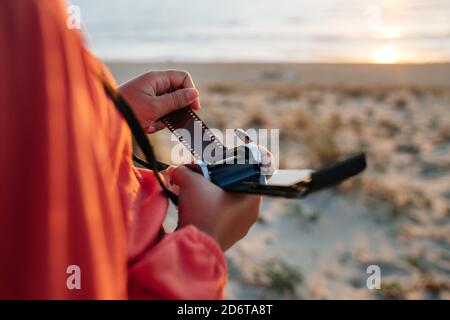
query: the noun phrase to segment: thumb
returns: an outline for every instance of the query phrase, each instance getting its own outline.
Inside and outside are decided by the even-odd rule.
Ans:
[[[201,183],[204,179],[200,174],[196,173],[190,169],[185,166],[180,166],[173,169],[168,173],[170,177],[170,181],[175,184],[181,188],[187,187],[198,182],[199,183]]]
[[[198,100],[199,96],[199,92],[194,88],[184,88],[159,96],[155,98],[158,103],[156,104],[160,106],[158,113],[157,118],[161,117],[168,113],[188,106],[192,104]]]

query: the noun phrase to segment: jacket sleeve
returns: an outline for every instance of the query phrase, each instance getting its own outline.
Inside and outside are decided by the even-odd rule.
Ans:
[[[161,226],[167,211],[167,201],[152,172],[148,170],[139,169],[135,172],[140,185],[134,205],[134,216],[130,219],[128,249],[128,293],[130,299],[222,299],[226,281],[227,269],[224,255],[218,244],[208,235],[202,232],[193,226],[188,226],[171,233],[166,234]]]
[[[217,244],[208,236],[193,226],[189,226],[165,236],[157,245],[150,250],[134,265],[129,270],[129,297],[135,299],[145,299],[149,298],[160,299],[222,299],[226,278],[226,265],[224,256]]]

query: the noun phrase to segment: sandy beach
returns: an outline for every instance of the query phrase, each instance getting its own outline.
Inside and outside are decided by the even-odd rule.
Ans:
[[[328,163],[352,152],[363,150],[368,154],[368,169],[363,175],[340,186],[314,195],[304,200],[265,199],[259,220],[247,237],[227,253],[229,276],[226,297],[232,299],[284,298],[289,299],[450,299],[450,64],[410,64],[400,65],[350,64],[172,64],[130,63],[110,62],[109,67],[119,83],[148,70],[163,69],[182,69],[190,72],[200,91],[202,108],[199,114],[211,128],[280,128],[280,168],[314,168]],[[366,286],[368,265],[378,265],[381,269],[382,285],[380,290],[369,290]],[[152,137],[163,160],[168,160],[169,132],[165,130]]]

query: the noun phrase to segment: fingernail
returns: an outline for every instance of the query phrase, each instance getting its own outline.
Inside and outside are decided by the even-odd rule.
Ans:
[[[154,133],[156,130],[155,126],[151,125],[149,125],[148,127],[147,125],[146,132],[149,133]]]

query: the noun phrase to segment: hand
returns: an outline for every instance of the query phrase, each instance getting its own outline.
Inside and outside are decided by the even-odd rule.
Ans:
[[[200,109],[199,94],[195,87],[191,77],[186,71],[168,70],[166,71],[151,71],[135,78],[125,83],[119,87],[119,91],[124,98],[130,105],[144,129],[148,133],[152,133],[165,127],[158,119],[171,112],[189,106],[195,110]]]
[[[208,234],[217,241],[223,251],[225,251],[246,235],[251,226],[257,221],[261,199],[259,196],[247,195],[239,194],[225,191],[207,180],[199,174],[183,166],[168,171],[171,182],[177,185],[179,189],[179,228],[189,225],[193,225],[202,231]]]

